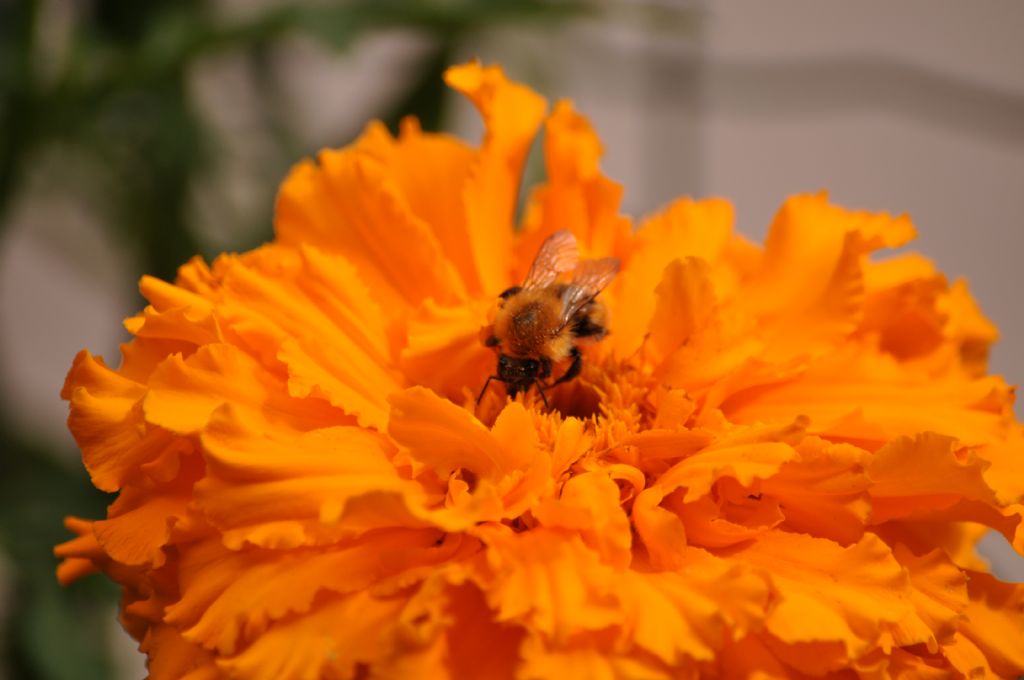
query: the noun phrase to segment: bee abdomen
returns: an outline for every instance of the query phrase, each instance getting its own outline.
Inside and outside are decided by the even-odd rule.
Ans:
[[[578,338],[589,338],[600,341],[607,333],[607,329],[604,324],[605,314],[603,306],[596,302],[591,302],[578,312],[574,317],[571,326],[571,333]]]

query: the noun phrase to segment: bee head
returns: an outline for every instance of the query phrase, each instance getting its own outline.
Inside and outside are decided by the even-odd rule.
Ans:
[[[508,357],[507,355],[501,355],[498,360],[498,377],[505,382],[517,382],[534,379],[540,375],[541,364],[537,359]]]

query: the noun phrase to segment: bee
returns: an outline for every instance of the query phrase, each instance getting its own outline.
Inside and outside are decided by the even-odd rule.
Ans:
[[[578,377],[582,367],[582,356],[579,348],[580,340],[600,341],[607,333],[605,307],[594,298],[612,281],[619,269],[619,259],[614,257],[580,261],[575,237],[568,230],[560,230],[548,237],[541,246],[522,285],[510,287],[499,295],[499,308],[484,344],[497,350],[498,356],[496,374],[487,379],[477,399],[478,405],[492,380],[505,382],[510,399],[536,385],[546,408],[548,404],[545,390]],[[570,359],[569,367],[555,380],[546,385],[542,381],[552,377],[553,366]],[[558,281],[559,275],[571,272],[569,281]]]

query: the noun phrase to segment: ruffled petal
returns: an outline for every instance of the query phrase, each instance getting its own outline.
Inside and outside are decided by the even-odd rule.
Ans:
[[[738,428],[733,432],[718,438],[711,446],[681,461],[661,475],[654,488],[666,494],[676,489],[685,488],[686,492],[683,500],[689,502],[707,494],[715,482],[724,477],[736,479],[742,487],[749,487],[754,480],[767,478],[777,473],[782,464],[795,458],[797,454],[793,446],[801,438],[806,422],[798,421],[784,428],[764,427]]]
[[[499,480],[516,470],[522,470],[535,458],[538,444],[532,420],[520,404],[510,404],[496,422],[494,430],[490,431],[469,413],[423,388],[412,388],[391,396],[392,413],[388,431],[393,439],[408,450],[413,460],[431,469],[443,478],[460,469],[467,469],[479,478]]]
[[[167,608],[166,621],[183,628],[186,637],[222,654],[231,655],[262,634],[275,622],[296,614],[305,614],[315,608],[318,595],[328,592],[344,595],[371,588],[380,591],[401,587],[423,580],[439,566],[476,550],[476,542],[455,536],[446,540],[438,530],[395,529],[375,532],[330,549],[283,551],[252,549],[230,551],[215,543],[198,544],[184,552],[181,566],[182,598]]]
[[[629,520],[621,506],[619,488],[607,473],[595,472],[583,473],[572,477],[563,485],[559,498],[550,498],[533,509],[533,514],[543,526],[573,530],[579,533],[584,542],[608,564],[622,568],[628,566],[631,556],[631,530]]]
[[[448,69],[445,74],[446,83],[472,101],[484,120],[485,134],[481,149],[462,194],[466,213],[470,248],[484,291],[496,296],[509,285],[514,217],[520,182],[520,174],[535,133],[542,120],[546,106],[545,100],[524,86],[508,81],[498,66],[483,67],[477,61]]]
[[[909,518],[922,515],[931,510],[947,508],[962,500],[977,501],[988,504],[995,504],[994,494],[984,481],[983,472],[987,464],[951,438],[933,434],[924,434],[912,439],[904,438],[895,440],[878,451],[872,458],[867,471],[873,482],[870,491],[873,506],[872,522],[883,523],[895,518]]]
[[[222,677],[222,673],[215,663],[213,654],[197,645],[187,641],[174,626],[157,625],[149,629],[139,647],[140,651],[148,655],[147,667],[149,680],[216,680]]]
[[[695,671],[681,676],[653,659],[642,659],[623,653],[617,653],[607,636],[583,636],[569,644],[553,645],[540,636],[527,637],[523,644],[521,654],[522,662],[517,677],[541,680],[562,680],[566,678],[586,678],[596,680],[616,680],[620,678],[642,678],[646,680],[673,680],[677,678],[696,679]]]
[[[224,534],[225,545],[237,549],[246,543],[282,549],[335,542],[375,529],[391,526],[428,526],[429,522],[419,517],[431,502],[426,490],[418,483],[401,477],[391,462],[391,445],[385,438],[370,431],[345,426],[298,432],[284,428],[272,429],[241,411],[228,408],[218,411],[201,439],[209,473],[196,487],[195,500],[207,519]],[[280,450],[290,451],[283,459]]]
[[[237,347],[227,344],[205,345],[188,359],[178,355],[171,356],[158,367],[151,378],[143,407],[147,422],[179,434],[190,435],[200,432],[206,425],[214,411],[223,404],[230,404],[259,413],[273,396],[285,401],[284,386],[281,381],[263,371],[258,362]]]
[[[467,390],[470,398],[475,399],[488,377],[495,372],[495,357],[491,352],[481,351],[480,331],[488,310],[494,304],[489,300],[453,307],[443,307],[428,299],[410,318],[407,331],[408,343],[401,353],[401,368],[410,383],[426,387],[458,404],[467,401]]]
[[[911,601],[915,609],[892,630],[892,638],[895,645],[905,647],[923,643],[931,654],[938,652],[940,643],[951,643],[957,630],[968,601],[967,576],[951,562],[941,550],[934,550],[918,557],[903,545],[897,544],[893,550],[894,557],[908,570],[911,583]]]
[[[954,437],[966,445],[995,443],[1007,435],[1012,395],[1003,381],[995,377],[967,380],[954,376],[940,378],[908,372],[888,357],[846,346],[793,379],[784,379],[740,390],[727,397],[720,406],[730,420],[737,422],[778,422],[800,412],[811,419],[810,432],[834,439],[851,441],[873,450],[894,438],[930,431]]]
[[[684,658],[700,661],[712,661],[727,639],[741,639],[749,631],[760,627],[769,595],[769,586],[761,575],[741,564],[717,558],[698,549],[689,549],[677,570],[644,574],[632,570],[623,577],[618,587],[624,599],[626,633],[633,644],[646,650],[671,667],[677,667]]]
[[[797,351],[818,351],[851,333],[859,323],[864,291],[862,256],[874,250],[902,246],[915,236],[914,228],[906,216],[894,218],[886,214],[848,211],[828,203],[827,194],[792,196],[781,208],[770,229],[761,268],[747,287],[744,302],[770,326],[771,350],[783,357]]]
[[[246,648],[233,656],[219,658],[218,665],[228,677],[242,677],[254,680],[278,680],[285,678],[355,677],[359,667],[383,663],[403,650],[401,614],[408,601],[406,596],[376,597],[367,590],[344,596],[326,599],[304,616],[290,617],[277,622]]]
[[[960,625],[960,632],[981,651],[995,673],[1003,677],[1017,677],[1024,674],[1024,583],[1004,583],[985,573],[969,572],[967,586],[969,601],[963,613],[965,618]]]
[[[909,578],[886,545],[874,535],[868,533],[857,543],[846,548],[826,539],[776,531],[763,534],[748,547],[732,553],[734,558],[765,570],[778,596],[777,605],[768,613],[765,630],[787,644],[838,642],[843,645],[845,658],[856,658],[868,651],[883,632],[912,612]]]
[[[482,527],[477,534],[486,545],[486,572],[477,579],[499,621],[516,623],[536,632],[557,643],[568,640],[579,632],[600,630],[616,624],[620,619],[616,594],[616,571],[601,562],[598,554],[587,548],[578,536],[559,530],[541,528],[517,534],[494,527]]]
[[[632,255],[619,276],[621,282],[607,293],[613,310],[617,330],[609,339],[619,356],[630,356],[639,347],[650,324],[656,305],[655,291],[668,264],[674,260],[689,257],[699,258],[709,263],[717,262],[731,233],[733,220],[733,210],[730,204],[720,199],[709,199],[696,202],[690,199],[683,199],[674,203],[663,212],[643,222],[637,234]]]
[[[167,559],[162,549],[170,542],[172,528],[177,521],[187,515],[192,498],[191,494],[194,475],[185,475],[173,484],[134,486],[124,489],[117,499],[109,508],[108,519],[95,522],[92,527],[98,543],[110,558],[125,565],[157,568],[163,565]]]
[[[472,253],[470,233],[462,194],[478,157],[477,150],[451,135],[422,132],[415,118],[407,118],[402,121],[399,136],[382,156],[389,176],[393,179],[412,212],[428,224],[436,237],[441,250],[458,273],[469,295],[487,294],[481,284],[481,277]]]
[[[623,189],[600,172],[599,161],[602,154],[601,144],[588,120],[573,109],[571,102],[563,100],[558,102],[545,124],[544,149],[547,182],[533,190],[527,208],[524,233],[517,243],[517,264],[513,281],[523,280],[542,242],[555,231],[566,228],[576,236],[583,258],[615,256],[624,261],[629,258],[633,240],[629,219],[618,213]]]
[[[870,457],[866,451],[847,444],[834,444],[817,438],[807,437],[796,448],[797,458],[781,466],[778,473],[764,480],[759,487],[763,497],[774,499],[782,509],[786,528],[799,532],[830,539],[844,545],[855,543],[860,540],[871,513],[871,504],[868,492],[872,482],[864,470]]]
[[[448,301],[465,299],[465,287],[455,268],[447,258],[439,240],[429,225],[413,211],[380,158],[376,147],[391,145],[393,141],[381,124],[372,124],[353,147],[341,150],[324,150],[318,155],[317,163],[307,160],[294,167],[282,185],[276,206],[275,227],[278,242],[292,246],[307,244],[343,256],[352,262],[378,302],[385,305],[400,303],[415,304],[430,296]]]
[[[74,434],[93,483],[102,490],[115,491],[129,481],[145,475],[148,466],[158,461],[172,461],[193,451],[192,443],[161,428],[147,427],[144,419],[142,403],[146,387],[106,367],[102,360],[82,351],[77,356],[67,378],[62,396],[70,402],[69,427]]]
[[[84,576],[98,571],[106,556],[99,544],[92,529],[94,522],[70,516],[64,519],[64,526],[76,535],[74,538],[57,545],[54,549],[54,555],[62,560],[56,571],[57,578],[62,585],[67,585]]]

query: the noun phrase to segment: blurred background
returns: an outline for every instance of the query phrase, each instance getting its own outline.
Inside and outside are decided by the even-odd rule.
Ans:
[[[143,271],[167,278],[191,255],[248,249],[270,238],[274,193],[290,164],[322,147],[344,145],[374,116],[393,126],[403,114],[417,114],[426,129],[445,129],[476,140],[481,130],[474,113],[444,90],[440,74],[447,65],[478,56],[555,99],[568,96],[590,117],[605,143],[607,173],[626,187],[624,211],[639,216],[682,194],[727,196],[736,204],[740,231],[759,241],[783,196],[827,187],[837,202],[860,208],[910,213],[921,232],[916,245],[952,277],[964,276],[1004,336],[992,355],[992,368],[1016,385],[1024,376],[1024,316],[1018,302],[1024,280],[1024,114],[1024,2],[919,0],[846,2],[781,0],[770,3],[582,0],[369,0],[329,3],[226,0],[0,0],[0,661],[0,679],[140,678],[145,674],[140,657],[114,621],[116,590],[99,577],[60,590],[55,581],[51,545],[68,537],[60,523],[65,514],[100,517],[111,498],[92,490],[65,425],[66,406],[57,396],[72,358],[82,346],[116,361],[122,319],[143,306],[135,284]],[[983,544],[1001,577],[1024,581],[1024,570],[1000,537]],[[539,177],[534,161],[528,183]]]

